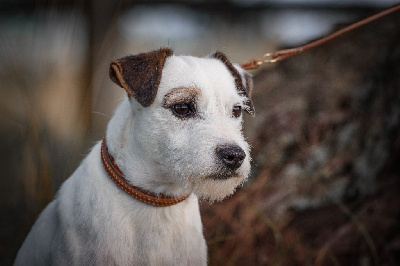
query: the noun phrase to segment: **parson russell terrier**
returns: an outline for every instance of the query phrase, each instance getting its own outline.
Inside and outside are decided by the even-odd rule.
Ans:
[[[231,63],[222,52],[217,52],[206,58],[199,58],[188,56],[175,56],[169,48],[122,58],[111,63],[110,76],[113,81],[126,90],[128,96],[123,100],[109,123],[104,139],[95,146],[76,171],[61,187],[55,200],[47,206],[34,225],[18,253],[14,265],[207,265],[207,249],[203,233],[197,199],[220,200],[233,193],[246,179],[250,170],[249,146],[242,135],[242,109],[254,115],[254,109],[250,97],[252,86],[251,76],[238,66]]]

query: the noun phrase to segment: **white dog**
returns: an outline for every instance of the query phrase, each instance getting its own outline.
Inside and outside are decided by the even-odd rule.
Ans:
[[[40,216],[27,237],[16,258],[15,265],[207,265],[207,250],[203,234],[197,199],[220,200],[234,192],[246,179],[250,170],[249,147],[242,134],[242,109],[254,114],[250,96],[252,85],[250,76],[239,67],[231,64],[223,53],[217,52],[207,58],[197,58],[189,56],[175,56],[169,48],[122,58],[113,62],[110,68],[110,78],[129,94],[116,111],[108,126],[104,140],[96,145],[72,176],[62,185],[55,200],[49,204]]]

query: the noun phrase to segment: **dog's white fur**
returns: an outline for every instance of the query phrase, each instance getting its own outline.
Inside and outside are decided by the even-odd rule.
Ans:
[[[109,151],[124,174],[129,184],[157,193],[173,196],[191,195],[188,199],[176,205],[168,207],[154,207],[134,199],[114,184],[105,171],[100,158],[100,142],[95,146],[76,171],[61,187],[55,200],[48,205],[35,224],[18,253],[15,265],[207,265],[207,249],[203,235],[197,197],[212,200],[219,200],[233,193],[236,187],[245,182],[250,170],[249,148],[242,134],[242,118],[232,117],[231,112],[233,106],[238,104],[244,107],[245,97],[238,94],[232,74],[228,70],[224,63],[214,58],[200,58],[172,55],[166,59],[160,83],[155,101],[148,107],[144,107],[131,97],[126,97],[116,111],[108,126],[106,135]],[[221,168],[215,154],[215,146],[233,143],[241,147],[247,153],[243,163],[231,178],[217,178]],[[185,93],[188,87],[196,96],[197,117],[182,119],[175,116],[170,109],[165,107],[166,95],[176,90],[175,97]],[[240,68],[236,67],[240,73],[245,73]]]

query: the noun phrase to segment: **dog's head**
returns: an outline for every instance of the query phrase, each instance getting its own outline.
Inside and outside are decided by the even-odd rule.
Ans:
[[[161,49],[152,52],[121,58],[111,63],[110,76],[113,81],[126,90],[130,99],[130,103],[135,122],[131,129],[132,139],[126,142],[152,166],[151,172],[157,175],[157,179],[152,179],[146,189],[157,186],[159,193],[179,195],[193,192],[200,197],[213,200],[221,199],[233,193],[236,187],[245,182],[250,170],[250,161],[249,146],[242,135],[242,110],[254,115],[254,110],[251,100],[252,83],[251,76],[237,66],[230,63],[224,54],[217,52],[206,58],[197,58],[189,56],[174,56],[170,49]]]

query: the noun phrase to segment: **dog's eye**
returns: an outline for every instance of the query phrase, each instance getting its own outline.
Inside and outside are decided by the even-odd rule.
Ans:
[[[233,107],[232,112],[232,116],[236,118],[240,117],[242,112],[242,107],[238,105],[237,105]]]
[[[193,103],[179,103],[172,106],[172,110],[175,115],[179,117],[184,118],[192,117],[195,113],[195,108]]]

